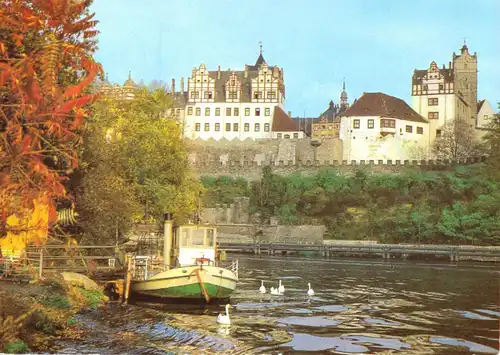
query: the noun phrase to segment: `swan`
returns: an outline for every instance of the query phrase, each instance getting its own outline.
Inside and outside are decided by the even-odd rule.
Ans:
[[[308,283],[308,289],[307,294],[308,296],[312,296],[314,295],[314,291],[311,287],[311,285],[312,284]]]
[[[271,287],[270,291],[271,295],[280,295],[279,291],[277,291],[279,290],[273,287]]]
[[[231,324],[231,322],[229,314],[229,308],[231,307],[230,304],[226,304],[225,309],[226,313],[224,316],[221,312],[218,316],[217,319],[217,323],[222,324]]]
[[[264,285],[263,281],[261,281],[261,285],[259,289],[259,292],[262,293],[266,293],[266,289]]]
[[[283,293],[285,292],[285,288],[282,284],[282,282],[280,278],[279,283],[278,291],[279,293]]]

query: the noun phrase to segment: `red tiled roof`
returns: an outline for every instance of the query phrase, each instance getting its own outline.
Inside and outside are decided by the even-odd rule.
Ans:
[[[279,106],[275,106],[273,116],[272,131],[279,132],[299,132],[300,130],[299,125],[297,121],[291,119]]]
[[[401,99],[382,93],[379,92],[375,93],[365,93],[349,107],[346,111],[341,114],[341,116],[375,116],[392,117],[403,120],[417,122],[428,123],[428,120],[421,116],[402,100]]]

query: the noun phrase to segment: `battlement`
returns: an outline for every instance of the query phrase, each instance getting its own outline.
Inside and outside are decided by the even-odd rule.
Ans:
[[[358,161],[354,160],[349,161],[345,160],[337,160],[327,161],[313,160],[285,161],[281,160],[277,161],[255,160],[221,160],[217,161],[213,160],[199,160],[190,162],[193,168],[222,168],[237,167],[244,168],[269,166],[284,167],[318,167],[357,166],[385,166],[389,167],[396,166],[447,166],[468,165],[484,161],[486,159],[484,158],[473,158],[457,160],[373,160],[362,160]]]

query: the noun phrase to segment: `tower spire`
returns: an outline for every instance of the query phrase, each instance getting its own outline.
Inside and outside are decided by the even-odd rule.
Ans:
[[[258,54],[262,55],[263,51],[263,48],[262,41],[259,41],[259,43],[260,53]]]

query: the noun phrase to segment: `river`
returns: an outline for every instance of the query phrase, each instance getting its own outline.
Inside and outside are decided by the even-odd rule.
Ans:
[[[334,354],[498,354],[499,306],[499,273],[495,265],[404,262],[393,263],[358,259],[334,259],[232,255],[240,260],[240,280],[237,290],[231,299],[231,327],[216,324],[216,317],[223,306],[164,305],[139,303],[123,307],[111,306],[107,309],[78,316],[80,324],[89,331],[82,341],[75,344],[60,342],[61,352],[70,353],[131,354],[204,354],[218,353],[239,354],[284,354],[312,352]],[[270,296],[269,288],[276,285],[281,277],[286,290],[283,296]],[[260,280],[264,280],[268,293],[264,295],[258,293]],[[309,298],[306,293],[309,281],[316,294]]]

